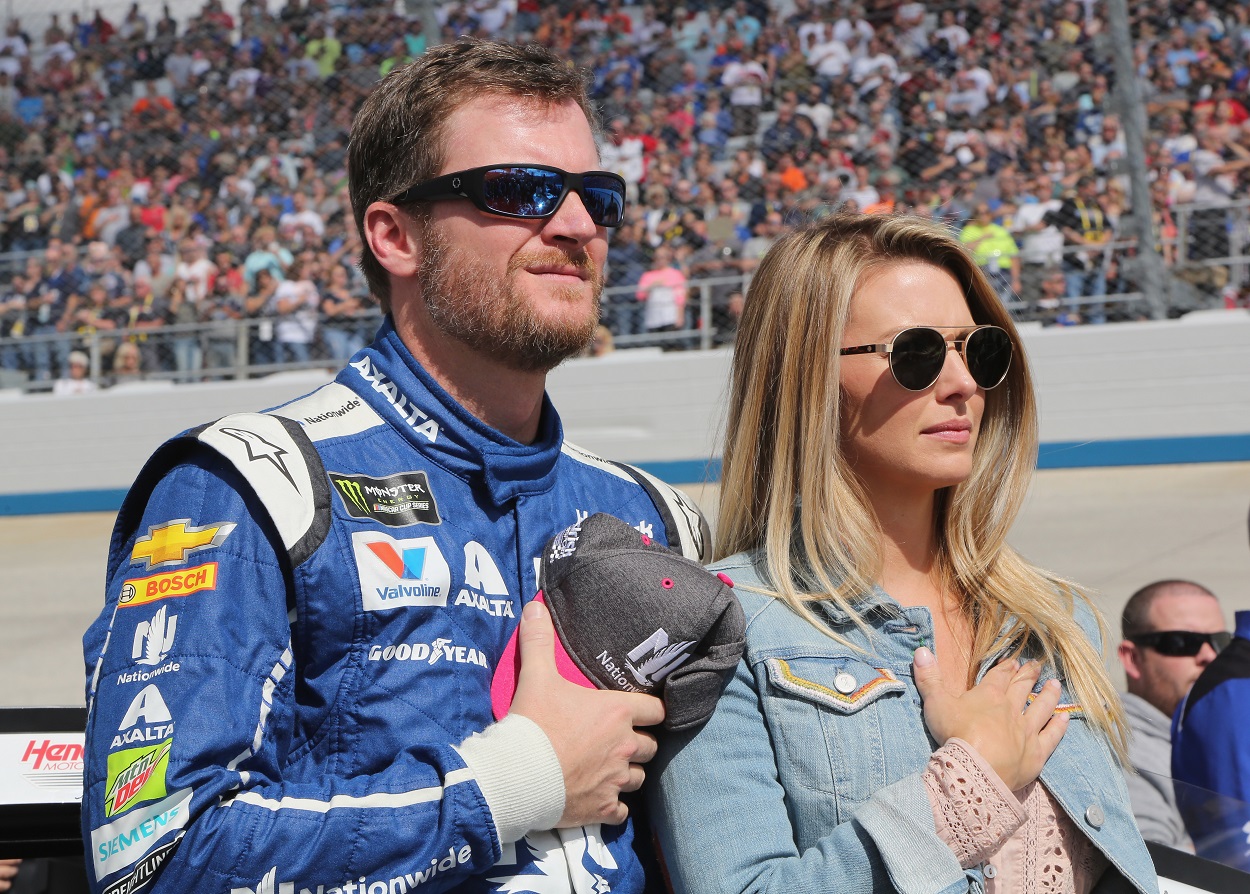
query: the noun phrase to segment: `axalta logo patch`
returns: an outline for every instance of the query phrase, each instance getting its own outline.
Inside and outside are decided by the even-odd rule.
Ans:
[[[166,773],[169,755],[173,742],[172,738],[153,745],[119,751],[108,755],[107,762],[107,779],[105,801],[105,816],[113,816],[141,803],[166,797]]]
[[[218,563],[212,562],[190,568],[160,573],[146,577],[125,580],[118,602],[121,607],[134,607],[171,597],[187,596],[199,592],[215,590],[217,583]]]
[[[354,518],[371,519],[389,527],[401,527],[419,524],[437,525],[441,523],[437,505],[425,472],[415,471],[402,473],[379,479],[363,475],[352,475],[330,472],[329,476],[337,491],[347,512]]]
[[[118,734],[114,736],[110,747],[114,749],[126,745],[159,742],[173,735],[174,727],[172,717],[164,700],[155,684],[147,684],[132,701],[118,728]]]
[[[416,432],[432,443],[436,442],[439,432],[438,424],[401,392],[396,384],[373,364],[368,356],[362,356],[357,360],[348,364],[378,393],[393,406],[401,418]]]
[[[222,545],[236,526],[233,522],[220,522],[204,526],[190,526],[190,519],[179,519],[150,527],[147,535],[138,539],[133,546],[131,555],[132,563],[144,563],[148,568],[185,562],[188,553]]]
[[[454,606],[466,605],[491,616],[511,618],[515,617],[511,596],[499,570],[487,550],[477,541],[469,541],[464,548],[465,565],[463,585],[455,599]]]
[[[450,589],[450,568],[432,537],[424,537],[399,540],[378,532],[354,532],[352,536],[354,557],[358,568],[364,611],[375,611],[407,606],[445,606]]]

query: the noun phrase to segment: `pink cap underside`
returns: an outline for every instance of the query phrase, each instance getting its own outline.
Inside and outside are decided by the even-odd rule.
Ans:
[[[492,680],[491,689],[491,700],[494,717],[498,720],[507,715],[515,694],[520,667],[520,656],[518,639],[519,625],[507,643]],[[557,634],[554,645],[556,667],[562,677],[587,688],[598,688],[580,669],[568,653]],[[534,601],[545,602],[544,594],[540,590]]]

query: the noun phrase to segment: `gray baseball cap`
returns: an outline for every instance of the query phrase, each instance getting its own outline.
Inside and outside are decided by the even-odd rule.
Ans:
[[[554,536],[545,547],[540,562],[538,597],[549,607],[556,633],[556,663],[563,677],[588,687],[651,694],[661,697],[666,705],[665,729],[682,730],[702,725],[710,716],[721,691],[742,656],[746,622],[727,575],[713,574],[614,517],[598,513]],[[504,651],[492,683],[492,706],[497,719],[507,714],[515,691],[520,659],[516,632]]]

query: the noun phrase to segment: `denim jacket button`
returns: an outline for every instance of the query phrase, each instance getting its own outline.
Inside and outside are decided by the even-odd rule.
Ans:
[[[840,693],[844,695],[848,695],[856,690],[858,684],[854,676],[846,672],[841,672],[836,675],[833,682],[834,688]]]
[[[1095,829],[1099,829],[1105,821],[1104,813],[1102,809],[1097,803],[1089,807],[1085,813],[1085,819],[1088,824]]]
[[[997,870],[992,864],[986,863],[983,868],[983,874],[986,879],[994,879],[997,875]]]

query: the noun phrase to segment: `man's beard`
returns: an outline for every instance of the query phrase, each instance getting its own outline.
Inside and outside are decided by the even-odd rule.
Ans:
[[[522,372],[546,372],[587,347],[599,321],[602,280],[599,270],[584,250],[573,256],[554,248],[549,251],[514,255],[502,280],[470,254],[453,249],[439,227],[428,221],[423,228],[420,276],[425,304],[437,329],[511,369]],[[544,319],[515,285],[517,272],[529,266],[573,264],[587,273],[593,302],[584,315],[553,320]],[[585,300],[582,291],[574,287],[557,287],[555,297],[570,306]]]

